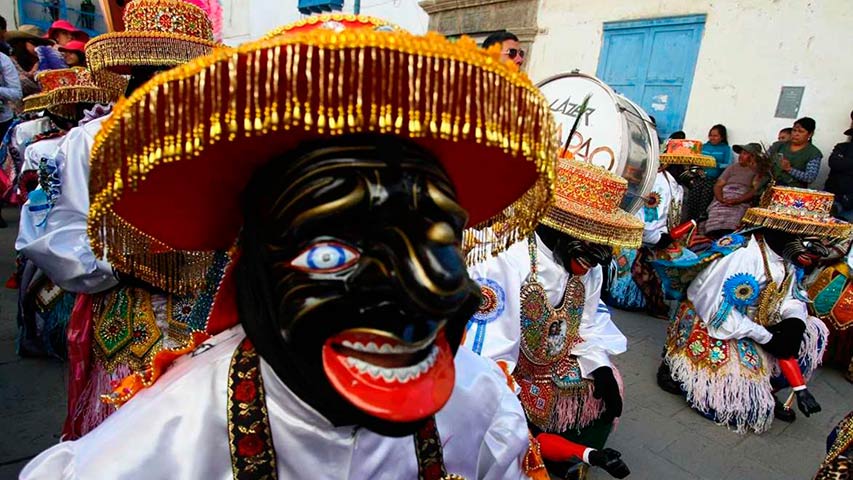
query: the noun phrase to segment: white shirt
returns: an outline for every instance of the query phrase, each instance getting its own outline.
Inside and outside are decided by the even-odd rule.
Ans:
[[[707,323],[709,336],[720,340],[737,339],[748,337],[761,344],[765,344],[772,338],[772,334],[763,326],[757,323],[749,316],[736,309],[732,308],[720,326],[715,329],[709,322],[716,315],[724,301],[723,286],[726,280],[739,273],[752,275],[762,290],[769,281],[765,274],[762,257],[758,240],[753,236],[747,245],[720,259],[713,262],[692,281],[687,291],[687,297],[693,303],[696,313]],[[797,318],[805,321],[807,315],[807,307],[804,302],[795,298],[793,292],[797,281],[793,281],[782,303],[780,311],[781,318]],[[765,245],[770,271],[774,281],[781,286],[785,276],[785,261]],[[789,265],[787,270],[792,271],[794,267]]]
[[[95,136],[103,123],[110,116],[104,116],[69,131],[59,148],[55,161],[60,174],[62,192],[47,217],[47,221],[39,235],[16,243],[16,248],[49,276],[51,280],[66,291],[89,293],[96,293],[110,288],[117,284],[111,265],[104,260],[96,258],[89,243],[87,224],[89,205],[89,159]]]
[[[55,445],[31,461],[20,474],[21,479],[146,479],[183,479],[223,480],[232,478],[226,414],[228,374],[233,352],[245,335],[241,326],[236,326],[205,342],[213,347],[194,357],[185,356],[151,387],[139,393],[92,432],[78,440]],[[261,368],[276,457],[278,479],[417,479],[417,465],[413,437],[390,438],[352,427],[334,427],[315,410],[292,393],[278,378],[270,366],[261,359]],[[525,479],[520,464],[528,448],[527,423],[520,404],[496,366],[463,347],[455,356],[456,381],[450,400],[435,417],[442,443],[447,471],[472,479]]]
[[[481,325],[475,319],[469,323],[464,345],[489,358],[506,363],[508,370],[512,372],[518,360],[521,332],[520,301],[520,290],[530,273],[530,263],[527,239],[515,244],[500,254],[470,268],[469,275],[482,285],[490,281],[493,288],[501,290],[502,304],[497,306],[496,317]],[[600,299],[602,280],[601,266],[596,266],[581,277],[586,296],[578,335],[584,340],[572,347],[571,354],[577,357],[584,378],[591,378],[591,372],[602,366],[612,367],[610,356],[626,352],[627,340],[612,321],[608,309]],[[554,261],[553,254],[536,235],[538,280],[545,289],[551,305],[559,305],[563,298],[565,287],[571,274]]]
[[[659,203],[654,209],[654,219],[647,221],[645,215],[646,207],[641,208],[636,214],[637,218],[644,222],[643,243],[650,245],[654,245],[658,243],[663,233],[668,233],[668,217],[671,205],[671,202],[681,203],[683,199],[683,187],[679,185],[673,176],[665,171],[659,171],[656,175],[652,190],[659,198]]]

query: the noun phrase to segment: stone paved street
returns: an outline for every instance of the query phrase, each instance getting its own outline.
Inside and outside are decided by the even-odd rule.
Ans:
[[[823,369],[811,380],[810,388],[825,410],[809,419],[800,417],[794,424],[775,423],[769,432],[761,436],[749,435],[741,436],[707,421],[688,408],[683,400],[659,390],[654,381],[665,330],[664,321],[640,315],[616,311],[614,315],[616,322],[629,339],[629,351],[618,358],[626,389],[625,411],[618,429],[612,437],[611,446],[621,451],[633,473],[629,478],[635,480],[650,479],[803,480],[810,479],[823,456],[826,435],[847,411],[853,408],[853,385],[847,383],[838,371]],[[15,323],[15,291],[3,289],[0,293],[0,404],[4,407],[0,413],[0,480],[14,478],[29,458],[58,441],[58,434],[64,415],[64,366],[56,361],[17,358],[14,351]],[[15,227],[0,230],[0,279],[4,281],[14,267],[13,248]],[[16,221],[16,211],[6,208],[3,215],[13,225]],[[596,471],[591,478],[598,480],[610,477]]]

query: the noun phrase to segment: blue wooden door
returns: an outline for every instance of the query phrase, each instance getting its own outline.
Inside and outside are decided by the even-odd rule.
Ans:
[[[597,75],[615,90],[637,103],[656,119],[659,137],[664,140],[673,132],[682,129],[706,15],[693,16],[604,23],[604,34]]]

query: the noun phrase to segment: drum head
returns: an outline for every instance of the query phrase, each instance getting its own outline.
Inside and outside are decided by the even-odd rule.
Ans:
[[[589,93],[590,97],[586,111],[580,118],[577,129],[568,143],[568,150],[574,158],[603,167],[627,180],[629,184],[628,193],[622,203],[622,208],[632,213],[637,212],[644,203],[643,199],[651,190],[658,167],[658,140],[650,119],[642,109],[626,98],[617,94],[601,80],[588,75],[572,72],[549,77],[538,85],[548,101],[558,126],[561,144],[565,146],[569,133],[577,118],[583,100]]]

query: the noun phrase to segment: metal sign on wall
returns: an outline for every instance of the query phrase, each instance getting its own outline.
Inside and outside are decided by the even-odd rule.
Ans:
[[[798,118],[798,114],[804,92],[804,86],[782,86],[778,100],[775,115],[776,118],[785,118],[794,119]]]

